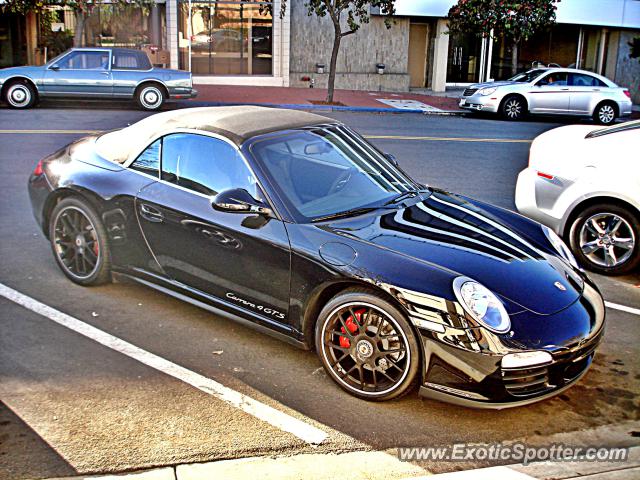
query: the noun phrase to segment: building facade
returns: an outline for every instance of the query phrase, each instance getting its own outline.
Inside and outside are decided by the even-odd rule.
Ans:
[[[332,20],[308,15],[304,0],[287,0],[284,16],[280,16],[281,0],[264,1],[224,0],[158,0],[148,7],[114,5],[104,0],[95,4],[85,23],[83,42],[89,46],[124,46],[146,48],[150,52],[161,52],[153,63],[191,71],[196,84],[225,84],[279,86],[326,86],[333,36]],[[443,91],[449,86],[459,86],[492,79],[503,79],[511,76],[511,46],[501,40],[468,35],[449,34],[445,17],[455,0],[396,0],[396,13],[391,28],[387,29],[383,18],[372,9],[371,21],[354,34],[343,38],[337,64],[336,87],[344,89],[406,91],[413,88]],[[519,49],[519,71],[540,64],[578,67],[603,74],[631,91],[635,102],[640,103],[640,61],[629,58],[629,42],[640,34],[640,0],[563,0],[557,4],[557,24],[522,44]],[[34,28],[34,15],[21,19],[14,15],[3,14],[0,24],[0,60],[4,66],[45,61],[54,50],[49,32]],[[76,27],[74,13],[67,8],[57,7],[44,29],[61,29],[72,35]]]

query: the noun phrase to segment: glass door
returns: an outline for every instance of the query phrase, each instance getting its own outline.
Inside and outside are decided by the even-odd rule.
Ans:
[[[481,63],[481,59],[482,41],[481,37],[469,34],[451,34],[449,41],[449,47],[447,77],[447,83],[458,84],[465,84],[478,82],[480,73]]]

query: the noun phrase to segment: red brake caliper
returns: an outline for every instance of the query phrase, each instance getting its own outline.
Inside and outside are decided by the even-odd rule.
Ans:
[[[358,329],[358,325],[355,323],[361,323],[361,319],[362,315],[366,312],[366,309],[359,309],[354,312],[356,317],[354,320],[353,315],[349,316],[345,322],[346,325],[350,333],[352,334],[356,333]],[[340,346],[344,348],[350,348],[350,343],[349,339],[345,336],[340,336],[339,341]],[[341,333],[346,334],[345,328],[341,326]]]

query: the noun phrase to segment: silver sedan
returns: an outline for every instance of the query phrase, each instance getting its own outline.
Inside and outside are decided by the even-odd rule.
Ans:
[[[192,98],[198,94],[193,88],[191,72],[158,68],[153,67],[146,54],[139,50],[119,48],[74,48],[53,59],[43,66],[29,66],[0,69],[0,96],[11,108],[28,108],[34,105],[40,97],[55,98],[72,97],[86,99],[135,99],[140,107],[147,110],[158,110],[166,100]]]
[[[587,71],[565,68],[537,68],[517,75],[505,81],[475,84],[465,89],[459,103],[460,108],[481,112],[500,113],[505,119],[518,120],[528,114],[555,114],[591,117],[598,123],[605,125],[611,124],[619,117],[630,116],[632,109],[632,103],[629,91],[618,86],[607,78]]]

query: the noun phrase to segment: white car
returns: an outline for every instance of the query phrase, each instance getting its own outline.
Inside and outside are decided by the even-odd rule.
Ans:
[[[605,125],[609,125],[615,122],[617,118],[631,115],[632,111],[631,95],[628,89],[620,87],[607,78],[588,71],[566,68],[537,68],[517,75],[509,80],[471,85],[465,89],[459,101],[459,108],[480,112],[489,112],[501,114],[506,120],[519,120],[527,114],[566,115],[592,117],[595,122]]]
[[[557,128],[544,133],[534,140],[530,148],[529,166],[519,174],[516,190],[516,206],[521,213],[548,226],[568,242],[577,260],[588,269],[605,274],[626,274],[640,265],[640,141],[640,121],[632,121],[604,128],[585,125],[573,125]]]

